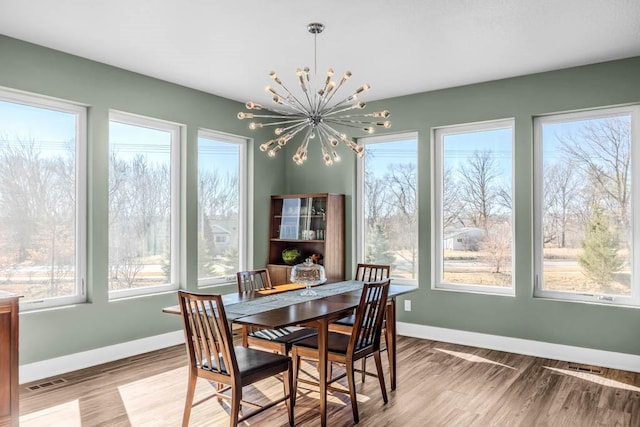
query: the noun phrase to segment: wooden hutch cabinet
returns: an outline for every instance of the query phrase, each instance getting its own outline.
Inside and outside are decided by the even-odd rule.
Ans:
[[[19,296],[8,292],[0,291],[0,427],[17,427],[19,424],[19,413],[18,368],[19,364],[18,355],[18,335],[19,331],[18,322],[18,302]]]
[[[320,264],[324,265],[327,282],[334,282],[344,280],[345,270],[345,252],[344,195],[327,193],[307,193],[309,194],[279,195],[271,196],[269,250],[267,267],[273,284],[290,283],[289,279],[292,265],[285,264],[282,253],[286,249],[298,249],[301,253],[301,257],[292,264],[300,263],[313,254],[319,254],[321,258]]]

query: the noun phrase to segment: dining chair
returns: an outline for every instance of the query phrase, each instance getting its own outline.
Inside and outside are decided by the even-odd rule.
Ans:
[[[363,287],[359,303],[356,309],[355,320],[352,333],[348,335],[338,332],[328,331],[328,362],[345,364],[346,373],[329,379],[326,384],[330,384],[346,376],[347,378],[354,422],[359,423],[354,372],[355,372],[354,363],[358,360],[363,359],[370,355],[373,355],[384,403],[388,401],[381,361],[380,348],[381,331],[388,295],[390,279],[377,282],[366,282]],[[314,336],[296,342],[292,347],[293,370],[294,374],[293,387],[294,403],[297,388],[301,357],[318,360],[318,337]]]
[[[274,329],[268,329],[252,328],[242,325],[242,345],[245,347],[256,347],[285,355],[289,354],[292,345],[295,341],[309,337],[317,334],[316,328],[290,327]],[[267,269],[258,269],[260,270],[244,271],[237,272],[237,278],[238,292],[241,293],[247,291],[258,291],[262,289],[273,289],[269,273]]]
[[[221,296],[196,294],[179,290],[178,295],[183,322],[183,326],[189,358],[189,379],[182,426],[188,426],[192,407],[197,405],[213,397],[231,399],[230,418],[230,426],[234,427],[245,420],[282,402],[286,402],[288,411],[289,425],[294,425],[292,382],[292,363],[290,357],[260,350],[233,345],[233,338],[230,330]],[[283,373],[284,396],[263,406],[259,406],[242,400],[243,387],[274,376]],[[216,383],[216,393],[193,404],[193,400],[198,377],[203,378]],[[246,405],[256,409],[248,413],[243,412],[243,416],[239,417],[240,409]],[[231,395],[223,394],[230,390]]]
[[[266,289],[271,289],[273,288],[268,269],[257,269],[259,270],[244,271],[240,271],[236,273],[237,278],[238,292],[242,292]]]
[[[357,266],[354,280],[363,281],[381,281],[390,278],[390,265],[369,264],[359,263]],[[355,319],[355,314],[341,319],[340,319],[330,325],[329,329],[333,331],[349,334],[352,332]],[[361,374],[362,382],[364,382],[367,374],[366,367],[366,358],[362,358]],[[382,333],[386,330],[386,319],[383,320]],[[381,347],[381,351],[386,351],[386,345]],[[391,304],[390,300],[387,304]]]

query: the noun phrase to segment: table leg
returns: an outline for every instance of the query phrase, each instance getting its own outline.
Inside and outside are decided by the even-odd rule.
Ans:
[[[318,322],[318,362],[319,382],[320,404],[320,410],[321,426],[326,427],[327,418],[326,414],[327,410],[327,391],[328,351],[328,326],[329,322],[325,319],[320,319]]]
[[[386,337],[385,337],[389,361],[391,389],[392,391],[396,389],[396,336],[397,338],[396,329],[396,298],[391,298],[389,303],[387,304],[386,317]]]

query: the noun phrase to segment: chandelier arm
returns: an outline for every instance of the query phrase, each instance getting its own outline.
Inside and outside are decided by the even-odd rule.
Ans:
[[[299,84],[307,100],[308,104],[308,108],[304,107],[306,111],[311,111],[313,108],[313,103],[308,93],[312,90],[312,87],[309,75],[309,67],[304,67],[306,68],[296,70],[296,74],[298,75]],[[305,84],[305,77],[307,82]]]
[[[286,92],[292,99],[296,101],[297,105],[301,108],[301,111],[306,111],[307,110],[302,102],[282,83],[278,83]],[[308,95],[307,91],[302,91],[304,92],[306,96],[310,106],[311,106],[311,102]],[[289,98],[283,98],[283,100],[288,101],[289,105],[293,105],[293,104]]]
[[[261,127],[276,126],[281,124],[294,123],[299,122],[303,122],[306,120],[304,119],[293,119],[291,120],[284,120],[277,122],[272,122],[260,123]]]
[[[334,150],[335,145],[331,144],[330,140],[333,138],[334,139],[332,135],[327,131],[326,126],[322,126],[324,127],[318,127],[318,132],[325,136],[325,140],[321,141],[328,147],[326,148],[334,152],[335,152],[335,148]],[[334,157],[338,155],[335,153]],[[337,141],[336,144],[337,146]]]
[[[300,128],[300,130],[306,126],[306,123],[302,122],[298,122],[282,129],[283,133],[288,134],[291,129]],[[295,132],[299,132],[299,130]]]
[[[314,94],[315,101],[314,104],[313,113],[316,115],[320,113],[321,111],[320,107],[322,102],[323,96],[319,94]]]
[[[296,116],[305,115],[298,112],[300,111],[294,110],[296,111],[287,110],[272,108],[267,108],[265,107],[264,109],[270,112],[277,114],[281,116]],[[281,104],[285,106],[290,106],[288,103],[286,104]]]
[[[327,114],[331,113],[336,110],[336,108],[340,107],[347,103],[357,99],[357,94],[352,94],[346,98],[330,107],[325,110],[325,114]]]
[[[307,157],[307,149],[310,137],[312,131],[312,127],[307,127],[307,131],[300,146],[297,149],[295,154],[292,158],[296,164],[301,165],[303,164]]]
[[[306,128],[306,126],[300,126],[299,128],[291,131],[282,136],[282,138],[285,138],[287,142],[294,137],[298,133]]]
[[[343,77],[338,84],[332,91],[330,95],[326,100],[322,108],[329,104],[329,103],[333,97],[343,85],[347,80],[347,79]]]
[[[252,118],[283,118],[283,115],[281,114],[267,115],[257,114],[253,114]],[[288,115],[291,116],[293,115]]]
[[[318,136],[321,148],[322,155],[326,165],[329,166],[333,163],[333,161],[330,154],[330,149],[328,149],[329,143],[322,138],[322,132],[318,131]]]
[[[333,110],[330,112],[325,112],[325,116],[329,116],[337,114],[342,112],[347,111],[354,109],[364,108],[364,103],[362,102],[360,103],[356,103],[344,108],[337,110]],[[362,107],[359,106],[362,105]],[[341,116],[344,117],[346,116]]]
[[[280,87],[281,87],[289,94],[291,98],[283,96],[274,89],[268,85],[267,91],[271,93],[278,99],[286,103],[290,107],[297,111],[298,111],[304,115],[306,115],[307,111],[303,104],[292,94],[288,90],[288,89],[281,84],[278,83]],[[296,101],[296,103],[292,102],[292,99]],[[276,102],[278,101],[273,101]]]
[[[342,115],[338,117],[341,118],[355,118],[362,117],[360,118],[368,117],[384,119],[386,117],[382,116],[376,116],[375,113],[364,113],[360,114],[356,114]],[[331,113],[334,114],[336,113]]]
[[[338,132],[338,131],[325,123],[321,123],[320,126],[321,127],[334,136],[337,140],[345,142],[350,139],[346,136],[346,134]]]
[[[332,120],[330,122],[341,126],[353,128],[362,129],[362,125],[360,124],[353,124],[350,122],[337,122]],[[353,122],[356,123],[358,122]]]
[[[364,147],[361,145],[355,142],[350,138],[343,134],[338,133],[335,129],[331,128],[330,126],[324,125],[326,129],[330,131],[336,135],[338,140],[342,142],[349,148],[359,157],[363,157],[364,153]]]
[[[325,113],[329,113],[335,110],[336,108],[341,106],[353,100],[357,99],[359,94],[366,91],[370,89],[370,87],[368,84],[364,84],[357,89],[349,96],[326,110]]]
[[[384,126],[383,122],[368,120],[361,120],[343,119],[343,117],[337,117],[335,118],[326,118],[325,121],[331,123],[338,124],[336,125],[341,125],[345,123],[350,123],[368,125],[378,125],[380,122],[379,126]]]

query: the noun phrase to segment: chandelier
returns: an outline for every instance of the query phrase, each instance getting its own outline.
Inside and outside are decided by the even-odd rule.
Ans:
[[[347,70],[338,82],[333,79],[334,71],[330,67],[323,82],[316,81],[317,52],[316,41],[317,35],[325,29],[322,23],[310,23],[307,27],[308,31],[314,35],[314,75],[311,77],[309,67],[296,69],[296,75],[301,91],[297,96],[286,87],[274,71],[269,73],[270,78],[276,83],[278,87],[266,86],[265,91],[271,94],[275,107],[269,108],[251,101],[246,103],[246,109],[251,111],[238,113],[238,119],[268,119],[264,121],[251,121],[248,127],[253,130],[273,126],[276,137],[260,145],[260,150],[273,157],[297,134],[302,133],[302,142],[292,159],[298,166],[305,162],[310,141],[317,140],[321,148],[324,162],[328,166],[341,159],[335,149],[341,141],[361,158],[364,154],[364,148],[336,128],[357,128],[369,134],[374,133],[376,127],[389,128],[392,122],[386,120],[390,114],[387,110],[368,113],[358,112],[365,108],[366,104],[357,98],[371,87],[367,84],[362,85],[344,99],[335,95],[351,76],[351,72]],[[251,112],[253,111],[266,111],[266,114]]]

